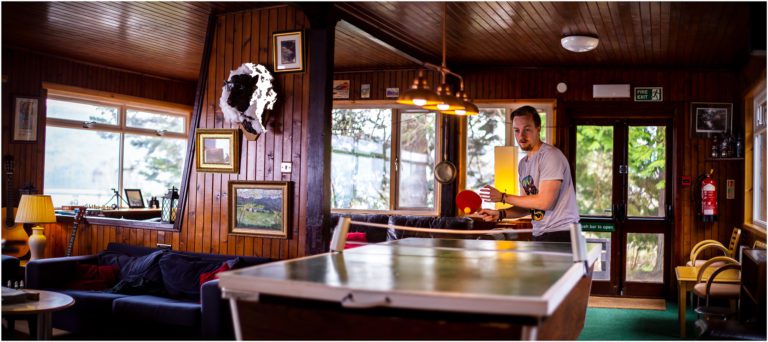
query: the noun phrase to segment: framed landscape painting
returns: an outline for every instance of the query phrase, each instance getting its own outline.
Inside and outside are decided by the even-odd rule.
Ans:
[[[229,211],[228,227],[230,234],[245,235],[261,237],[288,238],[290,230],[291,212],[290,208],[292,189],[291,182],[275,181],[229,181]]]

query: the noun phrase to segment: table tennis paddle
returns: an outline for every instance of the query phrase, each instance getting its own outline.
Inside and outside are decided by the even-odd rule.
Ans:
[[[467,215],[471,214],[481,209],[482,201],[481,197],[475,192],[471,190],[462,190],[457,194],[456,198],[456,202],[458,207],[460,211]]]

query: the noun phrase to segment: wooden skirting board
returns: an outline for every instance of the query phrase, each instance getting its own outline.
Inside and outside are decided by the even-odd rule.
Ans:
[[[658,310],[666,310],[666,303],[664,299],[629,298],[621,297],[606,297],[590,296],[589,298],[588,307],[593,308],[606,308],[629,309]]]

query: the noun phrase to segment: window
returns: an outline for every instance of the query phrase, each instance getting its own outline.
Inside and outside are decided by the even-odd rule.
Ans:
[[[753,107],[753,159],[753,190],[752,213],[752,220],[753,224],[766,229],[766,213],[767,209],[766,204],[766,138],[766,92],[764,87],[762,91],[754,100]]]
[[[55,206],[72,205],[93,205],[100,206],[118,204],[114,197],[115,191],[123,196],[125,188],[141,189],[146,201],[153,196],[162,197],[170,187],[180,188],[186,149],[189,111],[174,105],[164,107],[155,103],[145,104],[136,100],[116,100],[112,98],[49,89],[46,105],[47,111],[44,184],[45,193],[51,195]],[[123,200],[120,206],[127,206]]]
[[[430,112],[403,110],[392,108],[335,108],[332,113],[331,198],[332,209],[343,210],[386,211],[401,210],[435,212],[436,186],[433,173],[437,152],[437,114]]]
[[[548,142],[547,138],[553,135],[554,129],[547,121],[549,114],[553,112],[554,104],[549,102],[533,103],[513,103],[480,105],[480,114],[468,118],[467,123],[466,164],[466,189],[477,191],[487,183],[507,192],[519,193],[517,182],[517,164],[527,154],[519,148],[511,149],[511,156],[502,152],[497,155],[503,158],[509,157],[515,162],[505,163],[509,167],[503,171],[513,173],[513,177],[501,177],[510,180],[512,184],[497,184],[496,175],[496,147],[505,146],[517,146],[512,129],[512,123],[509,117],[514,110],[525,105],[530,105],[538,109],[542,124],[541,137],[543,142]]]

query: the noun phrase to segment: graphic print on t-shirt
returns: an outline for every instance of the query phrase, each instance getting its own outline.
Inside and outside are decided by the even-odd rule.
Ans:
[[[523,178],[522,183],[524,189],[527,195],[534,195],[538,193],[538,190],[534,183],[533,177],[529,175]],[[531,209],[531,215],[533,220],[539,221],[544,218],[544,211],[536,209]]]

